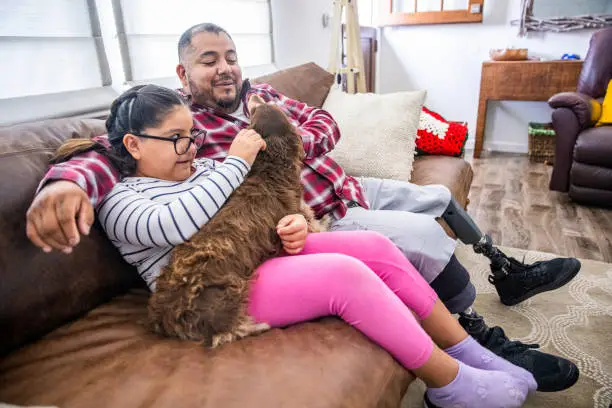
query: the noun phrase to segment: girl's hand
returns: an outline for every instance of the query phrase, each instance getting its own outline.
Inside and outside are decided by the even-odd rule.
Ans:
[[[303,250],[308,232],[308,225],[306,219],[300,214],[292,214],[282,218],[277,225],[277,232],[282,242],[284,250],[289,254],[298,254]]]
[[[242,158],[250,164],[251,166],[260,150],[266,150],[266,143],[256,131],[252,129],[243,129],[235,137],[229,149],[228,154],[229,155],[237,156]]]

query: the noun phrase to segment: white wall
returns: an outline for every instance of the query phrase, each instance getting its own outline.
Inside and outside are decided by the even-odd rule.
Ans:
[[[333,10],[333,0],[271,0],[271,7],[273,22],[273,33],[275,65],[281,69],[309,62],[314,62],[326,69],[328,65],[331,37],[331,18]],[[372,0],[358,0],[360,24],[366,24],[372,21]],[[324,13],[330,17],[328,26],[324,28],[322,20]]]
[[[555,59],[566,53],[574,53],[585,56],[592,31],[584,31],[560,34],[548,33],[531,33],[527,39],[517,39],[517,28],[510,26],[510,21],[519,17],[520,0],[486,0],[484,11],[484,22],[480,24],[454,24],[422,26],[387,27],[382,30],[379,46],[379,60],[377,66],[377,90],[382,93],[404,90],[426,89],[429,93],[425,104],[451,120],[468,121],[470,137],[468,147],[472,145],[475,130],[481,67],[482,61],[487,60],[489,49],[511,46],[528,48],[531,55]],[[332,0],[272,0],[276,65],[281,68],[312,61],[327,67],[331,30],[322,26],[321,17],[324,12],[331,12]],[[532,121],[550,121],[550,110],[544,102],[508,102],[489,102],[485,143],[485,149],[518,152],[527,152],[527,122]]]
[[[574,53],[585,56],[592,31],[584,31],[560,34],[550,33],[530,33],[527,39],[517,38],[517,28],[510,26],[510,21],[518,18],[521,0],[488,0],[485,4],[483,24],[466,24],[383,28],[381,39],[379,73],[379,91],[384,93],[398,90],[427,89],[428,95],[426,102],[427,106],[439,112],[450,120],[468,120],[470,137],[467,146],[472,146],[475,132],[482,60],[487,60],[489,49],[510,46],[528,48],[531,55],[554,59],[566,53]],[[545,102],[529,102],[507,101],[508,102],[489,102],[485,135],[485,149],[526,153],[528,145],[527,126],[528,121],[549,121],[551,111]]]
[[[332,0],[271,0],[273,28],[274,55],[275,65],[281,69],[312,61],[323,67],[327,67],[329,58],[331,35],[331,27],[324,28],[322,22],[322,17],[325,12],[331,15],[333,9]]]

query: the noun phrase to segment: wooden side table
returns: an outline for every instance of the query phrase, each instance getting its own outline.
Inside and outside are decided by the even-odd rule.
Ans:
[[[493,100],[545,101],[555,94],[561,92],[575,92],[583,61],[566,61],[560,60],[555,61],[489,61],[482,63],[482,68],[479,103],[478,109],[474,157],[479,158],[483,148],[486,119],[487,102]]]

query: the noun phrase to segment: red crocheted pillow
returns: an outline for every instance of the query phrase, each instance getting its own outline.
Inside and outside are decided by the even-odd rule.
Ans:
[[[454,156],[462,156],[468,135],[467,123],[448,121],[438,114],[423,107],[420,117],[418,131],[417,129],[416,149],[418,154],[430,154]]]

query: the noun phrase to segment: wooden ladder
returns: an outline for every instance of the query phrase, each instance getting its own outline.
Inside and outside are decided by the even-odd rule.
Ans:
[[[332,35],[330,51],[330,55],[328,71],[334,74],[337,78],[345,73],[348,93],[366,92],[366,85],[363,54],[361,49],[361,45],[357,5],[357,0],[333,0],[334,7],[332,25]],[[346,67],[342,67],[342,62],[340,56],[340,45],[343,40],[342,35],[342,16],[344,11],[346,11],[346,29],[347,43],[346,52],[347,56],[346,61]]]

